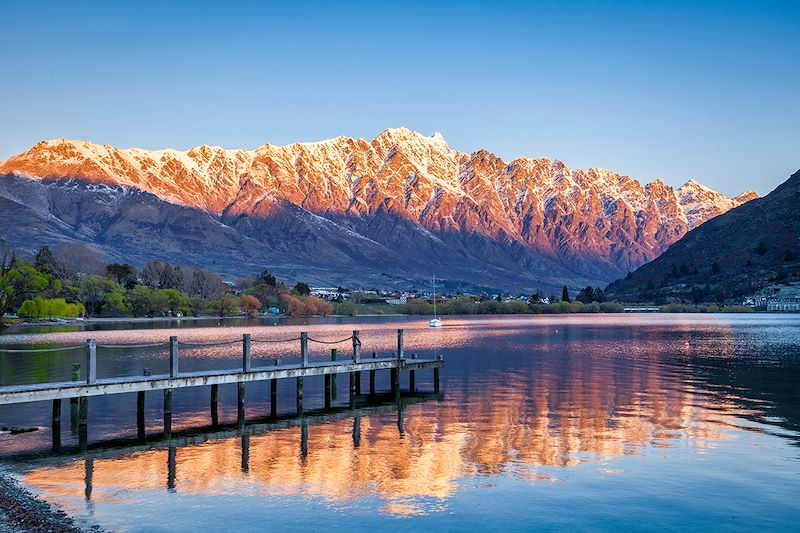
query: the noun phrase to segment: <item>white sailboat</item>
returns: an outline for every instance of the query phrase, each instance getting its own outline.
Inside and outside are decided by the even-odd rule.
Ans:
[[[429,327],[437,328],[443,325],[442,321],[437,317],[436,306],[436,295],[435,274],[433,277],[433,308],[434,314],[433,318],[429,322]]]

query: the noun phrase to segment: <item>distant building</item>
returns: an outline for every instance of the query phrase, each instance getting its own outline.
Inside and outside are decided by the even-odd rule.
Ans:
[[[390,305],[403,305],[407,303],[407,297],[405,296],[399,296],[401,297],[393,298],[389,298],[385,299],[386,303]]]
[[[800,311],[800,298],[769,298],[766,302],[767,311]]]
[[[336,299],[339,295],[338,288],[332,287],[310,287],[310,294],[313,296],[325,299],[330,300]]]

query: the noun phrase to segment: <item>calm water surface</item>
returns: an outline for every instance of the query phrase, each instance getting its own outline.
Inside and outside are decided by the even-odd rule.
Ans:
[[[211,327],[195,324],[175,329],[18,332],[0,336],[2,347],[71,345],[92,337],[105,344],[165,341],[171,333],[194,343],[234,339],[249,331],[254,338],[287,339],[306,329],[313,337],[336,340],[360,328],[364,352],[390,353],[396,328],[406,328],[406,350],[423,356],[444,355],[441,398],[338,415],[325,421],[311,416],[306,427],[276,428],[256,423],[250,436],[232,430],[175,440],[172,447],[158,442],[53,456],[47,453],[51,441],[49,402],[0,408],[0,425],[39,426],[39,432],[16,436],[0,435],[0,463],[26,486],[86,522],[114,531],[172,531],[193,528],[217,531],[335,529],[516,531],[565,528],[591,530],[796,530],[800,514],[800,323],[798,315],[615,315],[534,317],[448,318],[442,330],[429,329],[424,319],[333,319],[265,324],[233,322]],[[72,362],[83,363],[81,351],[32,356],[0,354],[0,385],[69,380]],[[92,442],[136,436],[135,395],[90,398],[89,435]],[[98,377],[166,372],[167,360],[163,348],[98,351]],[[175,390],[173,427],[177,429],[208,425],[208,388]],[[211,349],[181,349],[181,370],[236,368],[242,348],[234,345]],[[247,417],[257,419],[270,411],[266,384],[247,385]],[[268,364],[275,357],[291,362],[296,343],[254,345],[255,364]],[[220,415],[227,423],[236,421],[236,386],[221,386]],[[160,432],[162,395],[153,392],[147,399],[148,432]],[[322,378],[311,378],[305,384],[305,409],[322,405]],[[290,414],[294,406],[294,383],[288,379],[279,385],[279,413]],[[65,402],[62,442],[69,447],[77,441]],[[417,388],[432,391],[430,371],[417,373]],[[311,344],[313,358],[328,358],[328,346]],[[378,388],[388,389],[388,371],[379,373]],[[342,383],[338,400],[346,401]]]

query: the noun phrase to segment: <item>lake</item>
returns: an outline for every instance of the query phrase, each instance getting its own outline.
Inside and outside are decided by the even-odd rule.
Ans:
[[[608,530],[787,530],[797,528],[800,507],[800,315],[672,315],[654,314],[485,317],[446,317],[443,329],[428,329],[426,318],[337,318],[264,322],[184,323],[178,331],[158,322],[141,331],[119,329],[121,325],[95,326],[93,331],[16,331],[0,336],[0,347],[53,347],[83,343],[90,336],[105,344],[165,342],[170,334],[191,342],[224,342],[250,332],[254,338],[289,339],[303,329],[318,339],[337,339],[359,328],[365,353],[389,354],[394,346],[396,328],[406,329],[406,351],[423,357],[444,356],[440,395],[325,418],[311,416],[305,425],[289,423],[284,427],[255,424],[253,433],[243,436],[235,430],[193,434],[174,443],[118,444],[81,453],[50,454],[50,402],[0,407],[0,425],[38,426],[39,432],[0,436],[0,463],[24,485],[85,523],[116,531],[249,530],[459,530],[510,531],[569,529]],[[1,385],[69,380],[73,362],[84,363],[82,351],[39,354],[0,354]],[[89,398],[89,440],[94,443],[136,436],[136,395]],[[164,348],[98,350],[98,377],[167,372],[168,364]],[[209,389],[205,387],[174,391],[173,431],[209,425]],[[238,367],[241,346],[181,350],[181,371]],[[254,344],[254,365],[297,359],[297,343]],[[269,413],[269,391],[265,382],[247,385],[247,416],[255,421]],[[220,418],[226,422],[236,422],[236,385],[220,386]],[[146,416],[149,433],[161,431],[161,394],[147,395]],[[305,409],[323,406],[322,378],[305,379]],[[294,412],[293,379],[279,382],[278,414]],[[78,442],[65,401],[62,443],[69,448]],[[417,389],[432,392],[431,371],[418,372]],[[327,358],[330,345],[312,345],[312,358]],[[389,389],[389,371],[378,372],[378,389]],[[346,405],[346,384],[340,384],[338,406]]]

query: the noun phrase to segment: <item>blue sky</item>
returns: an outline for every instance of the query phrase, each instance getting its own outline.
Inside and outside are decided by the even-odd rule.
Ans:
[[[750,188],[764,195],[800,167],[800,2],[442,2],[430,6],[428,2],[176,2],[166,6],[159,2],[4,2],[0,3],[0,56],[4,75],[0,84],[0,160],[24,150],[42,139],[66,137],[125,147],[186,149],[203,143],[233,148],[316,140],[342,135],[371,138],[387,127],[405,126],[429,135],[439,130],[453,148],[469,152],[483,147],[507,159],[522,155],[559,158],[572,167],[602,166],[647,181],[658,178],[677,186],[690,177],[732,196]]]

